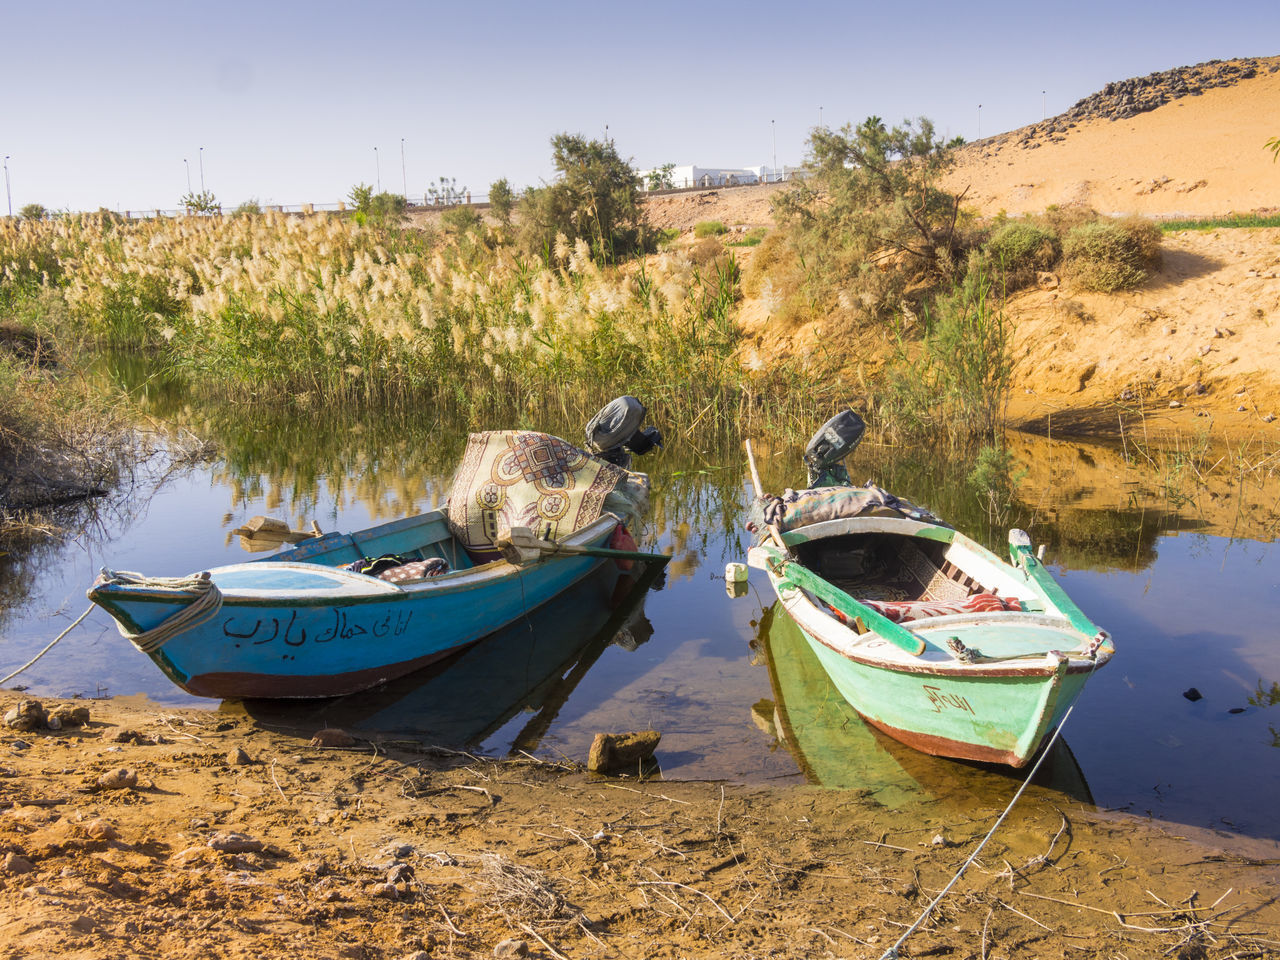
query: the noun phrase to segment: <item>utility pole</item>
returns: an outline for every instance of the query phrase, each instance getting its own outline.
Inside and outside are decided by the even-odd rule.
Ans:
[[[184,165],[186,172],[186,177],[188,188],[188,195],[192,194],[192,186],[189,165],[189,161],[184,157]]]
[[[9,172],[7,162],[10,156],[6,155],[3,162],[6,189],[6,193],[8,204],[8,215],[11,219],[13,215],[12,208],[12,202],[10,188]]]
[[[375,156],[377,192],[381,194],[380,177],[380,159],[378,153],[378,148],[374,145],[373,150]]]
[[[1045,97],[1046,91],[1042,90],[1042,121],[1046,118],[1047,114]]]
[[[771,132],[773,149],[772,158],[772,169],[773,179],[777,179],[776,141],[776,128],[775,121],[771,119]]]
[[[201,188],[202,196],[205,192],[205,183],[203,167],[203,146],[199,146],[199,165]]]
[[[981,114],[982,104],[978,104],[977,125],[977,139],[980,140],[981,138]]]
[[[405,172],[405,156],[404,151],[405,139],[401,138],[400,142],[401,150],[402,172],[402,187],[403,195],[407,203],[407,180]]]

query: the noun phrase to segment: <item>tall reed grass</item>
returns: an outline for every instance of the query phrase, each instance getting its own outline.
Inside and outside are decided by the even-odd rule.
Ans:
[[[763,411],[735,357],[738,334],[731,314],[739,293],[739,267],[730,255],[701,266],[673,250],[614,268],[596,263],[585,243],[559,240],[546,263],[522,258],[490,236],[438,235],[366,227],[337,217],[266,216],[159,220],[120,225],[90,215],[0,228],[0,263],[10,297],[40,287],[61,287],[71,311],[86,332],[112,347],[155,351],[170,365],[231,396],[274,400],[287,395],[302,403],[363,402],[443,405],[477,411],[534,409],[553,404],[575,417],[603,397],[628,392],[653,400],[673,419],[722,421]]]

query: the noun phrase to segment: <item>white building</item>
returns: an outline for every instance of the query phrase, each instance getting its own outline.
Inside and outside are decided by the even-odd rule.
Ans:
[[[669,173],[671,186],[676,188],[699,187],[719,187],[752,184],[787,179],[787,170],[783,168],[776,169],[767,165],[739,168],[710,168],[693,165],[679,165],[672,168]],[[661,176],[663,171],[659,169],[637,171],[643,189],[648,189],[650,175]]]

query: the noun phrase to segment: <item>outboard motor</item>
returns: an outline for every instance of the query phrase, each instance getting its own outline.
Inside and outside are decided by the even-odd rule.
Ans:
[[[662,448],[662,434],[655,426],[642,426],[647,413],[646,408],[637,398],[627,395],[615,399],[599,411],[587,425],[585,431],[588,450],[598,457],[625,469],[629,468],[632,454],[644,454],[656,447]]]
[[[816,432],[806,448],[803,458],[808,474],[807,483],[809,487],[840,485],[852,485],[851,479],[842,461],[856,448],[865,433],[866,425],[862,418],[849,408],[829,420]]]

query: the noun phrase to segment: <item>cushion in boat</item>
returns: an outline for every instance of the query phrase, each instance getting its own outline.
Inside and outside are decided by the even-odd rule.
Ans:
[[[979,593],[963,599],[942,601],[923,600],[894,602],[865,600],[864,604],[892,621],[899,623],[955,614],[1010,611],[1022,611],[1021,603],[1015,598],[1004,598],[988,593]]]

